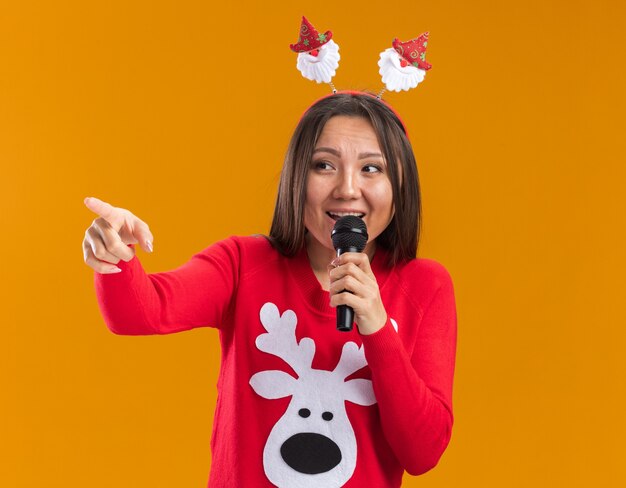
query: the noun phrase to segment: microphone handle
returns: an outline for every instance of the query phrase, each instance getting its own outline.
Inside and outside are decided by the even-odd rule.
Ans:
[[[352,331],[353,327],[354,317],[354,310],[350,307],[346,305],[339,305],[337,308],[337,319],[336,326],[337,330],[343,332],[347,332]]]
[[[337,307],[336,318],[336,326],[337,330],[343,332],[347,332],[352,331],[353,327],[354,319],[354,310],[350,306],[346,305],[340,305]],[[361,252],[355,247],[349,247],[345,249],[337,249],[337,257],[346,252]],[[350,293],[349,291],[346,292]]]

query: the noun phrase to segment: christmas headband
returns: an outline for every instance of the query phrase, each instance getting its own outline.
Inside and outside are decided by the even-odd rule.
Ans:
[[[378,63],[380,75],[385,86],[377,95],[379,99],[386,90],[398,92],[414,88],[424,79],[426,72],[432,67],[425,59],[425,54],[429,33],[425,32],[415,39],[403,42],[396,38],[392,41],[392,46],[381,53]],[[335,94],[337,91],[331,80],[336,73],[340,58],[339,47],[332,39],[332,32],[319,33],[311,23],[303,15],[298,41],[289,48],[298,53],[297,67],[304,77],[319,83],[324,82],[330,85]]]

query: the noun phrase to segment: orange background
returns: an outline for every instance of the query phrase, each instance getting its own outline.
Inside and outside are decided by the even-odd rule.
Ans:
[[[405,41],[428,29],[431,33],[427,58],[434,66],[423,84],[411,92],[385,96],[404,117],[416,150],[424,197],[425,234],[419,254],[444,262],[455,282],[459,314],[459,341],[455,395],[455,428],[451,445],[435,470],[419,478],[406,477],[406,487],[623,486],[626,482],[624,344],[626,335],[624,242],[625,142],[624,3],[617,0],[496,2],[338,2],[309,7],[287,1],[280,9],[257,2],[146,1],[4,2],[0,15],[0,128],[1,320],[0,485],[10,487],[204,487],[210,467],[209,443],[219,361],[217,332],[205,329],[163,337],[119,337],[108,332],[96,308],[91,271],[82,263],[81,239],[93,217],[81,201],[93,195],[130,209],[149,223],[155,236],[155,254],[140,256],[148,271],[177,267],[206,245],[230,235],[268,231],[281,160],[300,113],[329,87],[304,80],[295,68],[296,57],[287,47],[297,39],[300,16],[305,14],[320,30],[333,29],[343,59],[334,81],[338,88],[380,89],[377,58],[396,35]]]

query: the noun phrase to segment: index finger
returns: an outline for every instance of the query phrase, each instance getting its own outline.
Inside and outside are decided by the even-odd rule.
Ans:
[[[88,197],[84,199],[84,203],[88,209],[97,214],[101,217],[108,221],[113,216],[115,209],[112,205],[97,198],[93,197]]]
[[[362,268],[366,269],[370,269],[370,263],[368,255],[364,252],[346,252],[335,258],[332,263],[336,266],[340,266],[348,263],[352,263]]]

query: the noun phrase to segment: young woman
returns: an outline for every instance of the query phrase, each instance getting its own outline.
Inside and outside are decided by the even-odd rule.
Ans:
[[[386,104],[368,93],[337,93],[317,101],[302,117],[292,137],[283,168],[270,236],[232,237],[206,248],[179,269],[163,273],[145,274],[130,243],[151,251],[152,236],[146,224],[130,212],[89,197],[84,203],[99,216],[88,229],[83,244],[85,262],[94,269],[97,295],[107,326],[117,334],[165,334],[205,326],[219,329],[222,355],[212,442],[212,464],[209,487],[400,487],[404,470],[415,476],[434,468],[448,444],[452,427],[452,387],[456,340],[456,315],[452,281],[443,266],[431,260],[416,258],[420,218],[420,192],[414,156],[402,122]],[[346,253],[337,258],[330,236],[336,220],[346,215],[360,216],[367,226],[369,239],[363,253]],[[347,305],[354,309],[356,327],[349,333],[335,329],[336,306]]]

